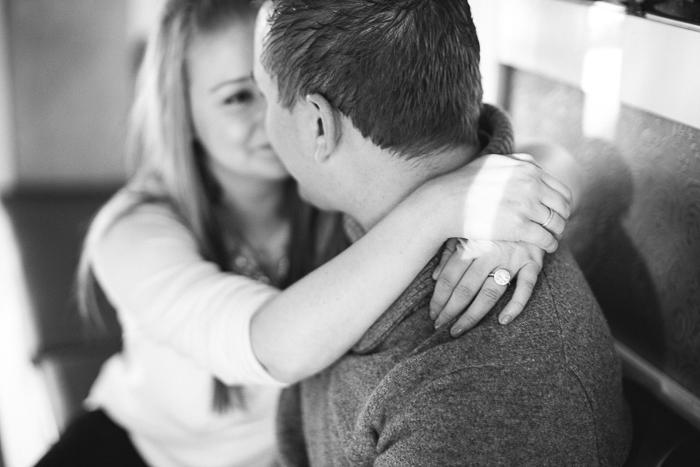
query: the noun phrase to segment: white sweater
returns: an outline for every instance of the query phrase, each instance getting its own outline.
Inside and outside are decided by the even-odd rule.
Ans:
[[[220,272],[215,264],[205,261],[198,252],[195,240],[190,232],[167,207],[150,205],[140,208],[120,219],[95,244],[89,245],[94,273],[109,299],[116,308],[123,331],[123,351],[109,359],[103,366],[86,402],[87,408],[101,408],[116,422],[128,431],[134,444],[148,463],[154,467],[189,466],[198,467],[269,466],[274,456],[274,418],[279,390],[284,385],[271,377],[256,359],[250,343],[250,322],[256,311],[279,291],[248,278]],[[244,385],[247,410],[237,409],[221,414],[212,410],[214,375],[229,385]]]

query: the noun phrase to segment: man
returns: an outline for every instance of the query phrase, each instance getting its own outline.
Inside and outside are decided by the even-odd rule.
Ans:
[[[428,311],[437,256],[347,355],[323,372],[285,391],[280,402],[279,421],[280,464],[285,466],[536,465],[622,465],[629,445],[628,417],[621,390],[620,372],[606,323],[577,266],[565,252],[549,256],[529,304],[520,319],[509,327],[499,326],[496,316],[512,294],[507,293],[486,319],[462,339],[451,339],[447,326],[435,332]],[[298,183],[303,197],[319,206],[347,214],[347,234],[354,242],[404,197],[427,180],[456,169],[483,152],[511,152],[511,132],[506,118],[492,108],[482,107],[477,38],[467,0],[279,0],[262,8],[256,38],[256,79],[267,100],[267,128],[271,142]]]

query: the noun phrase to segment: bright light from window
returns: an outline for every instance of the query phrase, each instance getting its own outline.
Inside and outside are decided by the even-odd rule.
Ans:
[[[34,464],[58,436],[57,426],[53,417],[46,387],[38,369],[32,364],[30,355],[31,349],[27,326],[28,301],[17,247],[7,214],[0,203],[0,362],[0,434],[2,438],[2,453],[6,467],[28,467]]]
[[[581,86],[585,94],[583,121],[583,134],[590,138],[598,138],[610,141],[614,140],[620,109],[620,93],[623,57],[622,44],[622,30],[624,22],[624,14],[616,10],[611,11],[606,8],[590,8],[588,21],[589,31],[589,47],[584,57]]]

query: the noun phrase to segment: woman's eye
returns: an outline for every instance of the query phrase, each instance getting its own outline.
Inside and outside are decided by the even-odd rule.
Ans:
[[[224,100],[224,105],[244,104],[252,101],[255,96],[253,92],[245,90],[247,91],[240,91],[233,94],[228,97]]]

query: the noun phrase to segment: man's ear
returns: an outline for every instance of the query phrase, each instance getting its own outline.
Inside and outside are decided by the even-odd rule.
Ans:
[[[316,142],[315,146],[314,157],[317,162],[323,162],[328,159],[335,150],[339,141],[341,133],[340,118],[337,110],[333,108],[325,98],[319,94],[310,94],[306,96],[306,102],[310,105],[313,118],[310,121],[311,129],[314,133]]]

